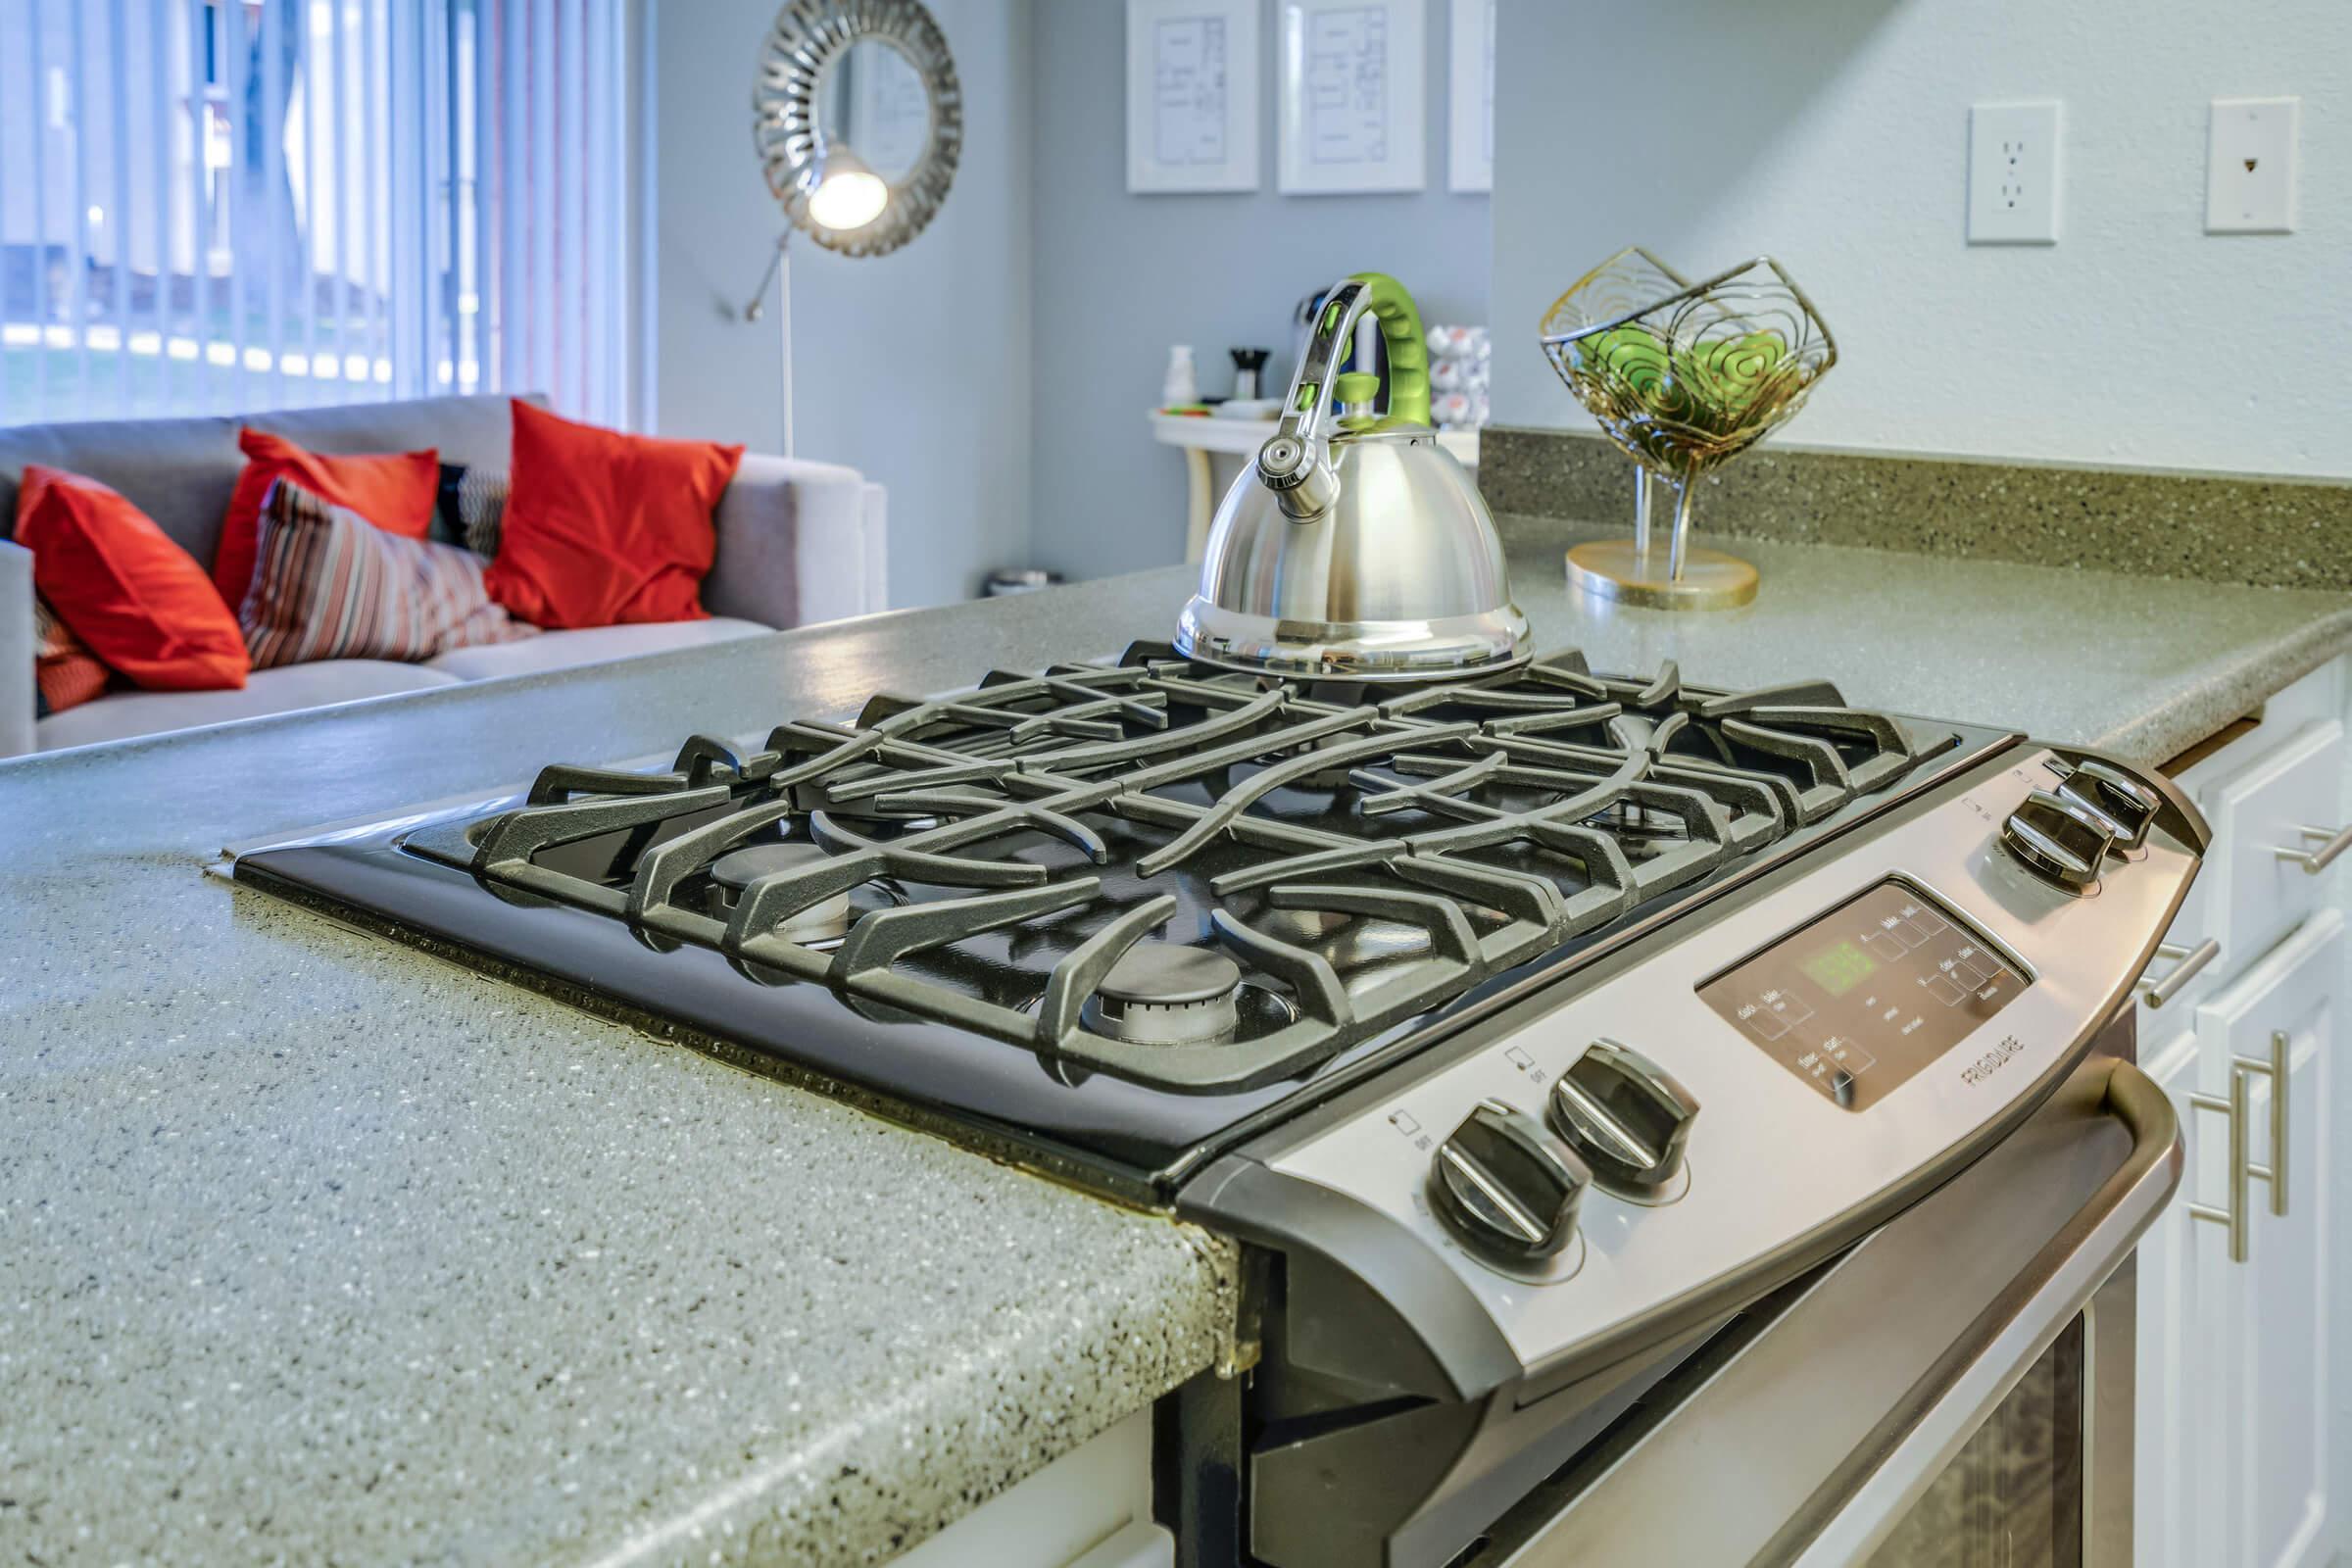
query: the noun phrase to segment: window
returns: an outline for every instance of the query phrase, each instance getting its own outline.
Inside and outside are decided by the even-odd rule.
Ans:
[[[0,424],[76,417],[241,411],[451,392],[544,390],[567,413],[617,423],[625,414],[623,0],[9,0],[0,7]]]

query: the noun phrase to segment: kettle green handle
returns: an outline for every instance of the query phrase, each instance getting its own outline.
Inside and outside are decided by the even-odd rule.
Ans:
[[[1426,336],[1418,308],[1406,288],[1390,274],[1366,271],[1353,274],[1350,280],[1368,286],[1365,306],[1379,320],[1386,347],[1390,385],[1387,414],[1390,417],[1425,424],[1432,422]]]
[[[1356,321],[1368,311],[1379,320],[1387,351],[1389,381],[1388,419],[1423,424],[1431,423],[1427,346],[1418,309],[1405,287],[1389,274],[1366,271],[1347,277],[1329,291],[1285,401],[1283,429],[1305,438],[1319,434],[1336,366],[1346,358]]]
[[[1385,426],[1392,423],[1428,426],[1431,413],[1426,345],[1418,310],[1404,286],[1386,273],[1362,272],[1342,280],[1329,293],[1296,369],[1275,434],[1260,447],[1254,468],[1258,482],[1274,493],[1284,512],[1296,521],[1308,522],[1323,516],[1338,494],[1340,482],[1327,438],[1335,369],[1360,318],[1368,311],[1379,320],[1388,351],[1390,393]]]

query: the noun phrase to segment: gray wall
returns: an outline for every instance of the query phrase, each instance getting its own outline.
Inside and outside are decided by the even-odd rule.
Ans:
[[[797,237],[792,254],[797,451],[858,468],[889,488],[891,603],[908,607],[969,597],[988,565],[1018,562],[1029,554],[1031,357],[1030,6],[1027,0],[935,0],[932,8],[954,50],[966,107],[962,157],[952,195],[927,232],[890,257],[849,260]],[[782,440],[776,318],[748,326],[735,318],[783,223],[753,154],[749,105],[757,48],[776,13],[777,0],[649,0],[655,52],[656,138],[655,427],[664,433],[724,439],[774,452]]]
[[[1589,266],[1637,241],[1693,275],[1762,251],[1781,257],[1834,328],[1841,357],[1787,434],[1804,444],[2352,476],[2352,445],[2344,437],[2345,290],[2352,222],[2352,9],[2339,0],[2278,0],[2255,9],[2182,0],[1981,0],[1968,4],[1798,0],[1761,7],[1680,0],[1618,7],[1503,0],[1497,74],[1494,418],[1516,424],[1589,423],[1539,354],[1534,329],[1546,306]],[[1968,110],[1974,102],[2063,100],[2060,240],[2054,247],[1965,244]],[[2210,236],[2202,231],[2209,99],[2300,94],[2300,233]],[[1642,157],[1621,156],[1636,125]]]
[[[1274,3],[1265,6],[1260,191],[1228,195],[1129,197],[1124,176],[1125,8],[1118,0],[933,0],[956,57],[966,115],[963,162],[933,228],[895,256],[854,262],[795,240],[795,358],[799,452],[858,467],[890,488],[892,602],[911,606],[966,596],[991,564],[1045,564],[1084,578],[1180,560],[1186,496],[1181,455],[1151,441],[1146,424],[1171,342],[1194,343],[1207,388],[1225,384],[1227,346],[1253,342],[1277,349],[1269,379],[1288,374],[1291,310],[1299,296],[1354,270],[1388,270],[1413,289],[1430,320],[1485,321],[1489,264],[1487,198],[1445,193],[1446,0],[1428,0],[1427,191],[1408,195],[1284,198],[1275,193]],[[654,427],[775,449],[781,422],[776,334],[735,318],[781,222],[751,153],[748,103],[754,55],[777,0],[648,0],[655,63]]]
[[[1261,46],[1261,187],[1252,193],[1131,196],[1125,190],[1125,7],[1116,0],[1035,0],[1034,552],[1037,563],[1079,576],[1105,575],[1182,559],[1185,493],[1182,455],[1150,440],[1145,416],[1157,399],[1169,344],[1192,343],[1205,391],[1229,386],[1228,347],[1252,343],[1276,349],[1276,392],[1292,359],[1290,313],[1300,296],[1357,270],[1389,270],[1412,289],[1427,319],[1473,323],[1487,320],[1490,240],[1487,198],[1446,193],[1446,1],[1428,0],[1425,190],[1414,194],[1289,197],[1276,193],[1276,3],[1267,3]]]

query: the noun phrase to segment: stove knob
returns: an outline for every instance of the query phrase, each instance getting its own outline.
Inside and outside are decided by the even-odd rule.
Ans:
[[[2083,892],[2097,883],[2102,861],[2114,839],[2108,825],[2086,808],[2056,794],[2035,790],[2004,820],[1999,835],[2004,848],[2037,875],[2069,891]]]
[[[1479,1251],[1512,1263],[1537,1260],[1561,1250],[1574,1235],[1579,1204],[1592,1173],[1533,1117],[1502,1101],[1483,1100],[1444,1143],[1433,1161],[1429,1182],[1432,1204],[1454,1231]]]
[[[1648,1198],[1673,1181],[1682,1167],[1690,1128],[1699,1110],[1698,1102],[1673,1076],[1638,1052],[1606,1040],[1593,1043],[1553,1086],[1547,1115],[1553,1130],[1589,1164],[1601,1188],[1636,1198]]]
[[[2087,758],[2076,765],[2073,772],[2059,785],[2058,795],[2085,808],[2111,827],[2116,844],[2126,850],[2139,847],[2160,807],[2159,797],[2150,787],[2111,763]]]

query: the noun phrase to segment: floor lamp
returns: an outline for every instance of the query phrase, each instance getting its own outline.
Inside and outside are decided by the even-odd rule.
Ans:
[[[948,192],[960,152],[960,90],[946,40],[927,9],[915,0],[787,0],[765,36],[755,85],[754,140],[768,183],[788,221],[741,317],[747,323],[761,320],[771,287],[777,289],[784,456],[795,454],[791,341],[790,242],[796,228],[830,250],[853,256],[887,255],[925,229]],[[887,178],[855,149],[862,146],[894,172]],[[909,85],[920,88],[919,110]]]

